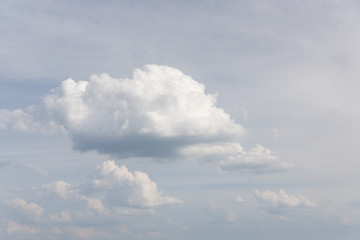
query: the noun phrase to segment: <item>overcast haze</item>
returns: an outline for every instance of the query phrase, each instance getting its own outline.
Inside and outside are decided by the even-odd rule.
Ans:
[[[356,1],[210,1],[89,1],[3,0],[0,12],[0,239],[70,239],[205,239],[285,240],[289,239],[354,240],[360,238],[360,157],[359,148],[360,94],[359,70],[360,56],[360,3]]]

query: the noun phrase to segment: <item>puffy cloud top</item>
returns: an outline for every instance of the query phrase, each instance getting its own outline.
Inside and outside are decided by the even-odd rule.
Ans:
[[[96,190],[105,191],[107,200],[116,206],[120,206],[124,203],[131,206],[150,207],[165,204],[183,203],[181,200],[163,195],[158,189],[156,183],[152,181],[146,173],[138,171],[130,172],[128,170],[125,166],[117,166],[114,161],[105,161],[98,167],[99,171],[99,176],[93,179],[92,178],[91,187]]]
[[[177,69],[165,66],[147,65],[142,69],[135,69],[132,79],[125,78],[121,79],[112,78],[108,74],[94,75],[87,81],[81,81],[77,82],[71,79],[67,79],[49,95],[45,97],[44,102],[46,109],[52,113],[57,120],[69,133],[74,143],[75,148],[82,150],[96,149],[100,152],[122,155],[153,157],[164,156],[176,153],[178,148],[193,143],[202,143],[221,139],[238,138],[245,132],[242,126],[234,122],[224,110],[215,106],[216,102],[216,95],[204,94],[205,87]]]

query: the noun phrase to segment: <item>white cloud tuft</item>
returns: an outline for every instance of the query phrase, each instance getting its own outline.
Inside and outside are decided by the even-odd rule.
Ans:
[[[147,65],[142,69],[135,69],[132,79],[120,79],[112,78],[107,74],[93,75],[90,80],[77,82],[71,79],[67,79],[49,95],[45,97],[44,102],[45,107],[68,132],[76,148],[84,151],[94,149],[100,152],[124,156],[156,157],[173,155],[180,147],[195,143],[207,142],[221,139],[238,138],[244,134],[244,130],[242,126],[234,122],[224,110],[215,106],[216,102],[216,95],[204,94],[205,87],[177,69],[165,66]]]
[[[270,212],[280,212],[285,210],[296,209],[307,208],[316,206],[313,202],[306,198],[300,195],[294,196],[288,195],[283,191],[285,190],[280,189],[278,193],[269,190],[261,192],[259,190],[255,190],[254,193],[255,198],[256,197],[257,201],[264,205],[268,210]]]
[[[165,204],[183,203],[181,200],[163,195],[162,193],[158,191],[157,184],[150,179],[146,173],[138,171],[130,172],[128,170],[125,166],[117,166],[114,161],[106,161],[98,167],[99,173],[99,177],[92,179],[91,185],[93,189],[100,191],[105,191],[106,199],[114,205],[117,206],[125,205],[146,207],[150,207]]]

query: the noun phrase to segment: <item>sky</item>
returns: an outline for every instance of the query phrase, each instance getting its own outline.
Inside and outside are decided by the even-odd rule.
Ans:
[[[145,1],[107,0],[101,1],[3,0],[0,14],[0,238],[5,240],[20,239],[52,240],[99,239],[185,239],[210,240],[225,239],[264,240],[336,239],[353,240],[360,238],[360,165],[359,140],[360,102],[359,90],[360,36],[360,5],[358,1],[317,0],[313,1],[252,0]]]

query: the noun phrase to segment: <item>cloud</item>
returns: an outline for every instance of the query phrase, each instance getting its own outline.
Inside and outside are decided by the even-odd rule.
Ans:
[[[45,176],[49,176],[48,172],[42,167],[36,164],[26,164],[25,167],[34,172],[37,174]]]
[[[77,238],[86,239],[92,238],[94,236],[94,232],[93,228],[89,227],[71,227],[67,229],[69,230],[69,232],[75,235]]]
[[[39,132],[45,134],[51,134],[61,130],[61,127],[52,120],[49,120],[47,115],[42,108],[34,105],[30,105],[32,106],[27,107],[25,111],[21,109],[17,109],[12,111],[5,109],[0,109],[0,129],[12,129],[25,132]]]
[[[8,200],[4,200],[4,203],[8,206],[16,210],[18,214],[28,219],[35,221],[41,221],[44,213],[44,209],[42,207],[35,203],[29,203],[27,202],[23,199],[19,198],[15,198],[15,199]]]
[[[120,206],[124,205],[146,207],[151,207],[166,204],[171,204],[182,203],[182,201],[178,199],[166,196],[158,190],[156,183],[152,181],[146,173],[138,171],[130,172],[128,170],[125,166],[117,166],[114,161],[104,161],[98,168],[98,176],[92,179],[90,187],[95,191],[103,192],[108,202],[115,206]]]
[[[242,202],[247,201],[240,195],[238,195],[235,200],[235,201],[240,202]]]
[[[6,166],[10,165],[10,163],[7,159],[3,158],[0,158],[0,169],[3,168],[8,167]]]
[[[344,203],[345,202],[336,201],[332,201],[332,202],[326,205],[323,209],[325,218],[328,220],[336,220],[336,222],[339,222],[344,225],[358,225],[360,222],[360,201],[355,201]]]
[[[132,79],[125,78],[121,79],[112,78],[108,74],[94,75],[87,81],[81,81],[77,82],[71,79],[67,79],[49,95],[44,98],[44,106],[53,116],[68,132],[76,149],[85,151],[94,149],[102,153],[124,156],[151,157],[163,157],[176,155],[178,149],[191,144],[216,141],[226,139],[237,139],[245,134],[242,126],[235,123],[223,109],[216,107],[216,95],[205,94],[205,87],[177,69],[165,66],[147,65],[142,69],[135,69]]]
[[[270,212],[276,213],[293,209],[298,209],[315,207],[316,206],[313,202],[306,198],[300,195],[294,196],[289,195],[284,192],[284,190],[280,189],[278,193],[270,191],[270,190],[260,192],[259,190],[255,190],[254,195],[257,201],[260,203]]]
[[[97,167],[97,171],[90,177],[89,181],[78,186],[74,186],[64,181],[58,181],[43,185],[34,189],[44,196],[50,196],[57,197],[64,200],[86,202],[86,206],[100,214],[104,214],[108,213],[110,209],[125,207],[153,207],[165,204],[172,204],[183,203],[180,199],[170,197],[159,191],[156,183],[150,179],[146,173],[139,171],[130,172],[125,166],[119,166],[113,161],[109,160],[104,162]]]
[[[209,216],[211,220],[220,221],[231,222],[235,222],[236,220],[235,214],[234,213],[231,208],[227,207],[226,207],[215,201],[211,201],[209,202],[208,202],[206,211]]]
[[[288,163],[281,160],[280,156],[259,144],[252,148],[248,151],[244,151],[240,144],[233,142],[218,144],[202,144],[190,146],[182,149],[184,155],[192,156],[196,155],[202,158],[206,162],[217,167],[219,171],[243,171],[257,173],[271,172],[285,170],[293,167],[292,163]]]
[[[77,190],[72,187],[71,184],[60,180],[58,181],[47,184],[43,184],[40,188],[34,188],[37,189],[43,194],[46,195],[52,195],[59,196],[64,199],[68,199],[73,197],[77,195]]]
[[[93,150],[120,158],[133,157],[142,157],[151,159],[172,161],[184,158],[198,159],[205,159],[213,164],[221,171],[241,170],[259,173],[263,172],[284,170],[290,168],[291,164],[281,161],[279,156],[262,146],[258,145],[246,152],[242,148],[238,142],[245,136],[245,129],[233,120],[223,109],[216,107],[216,95],[205,94],[205,86],[174,68],[166,66],[150,65],[145,65],[143,69],[135,69],[132,78],[113,78],[107,74],[95,75],[91,76],[89,81],[76,81],[70,78],[62,82],[60,86],[54,89],[44,98],[42,107],[31,106],[24,110],[0,110],[0,125],[4,128],[9,127],[24,131],[36,131],[49,132],[56,129],[65,131],[72,140],[74,149],[81,151]]]
[[[269,131],[273,139],[278,140],[280,137],[280,133],[278,129],[276,128],[272,128],[274,129],[270,129],[270,131]]]
[[[67,211],[63,211],[59,213],[51,214],[49,216],[49,220],[53,222],[70,222],[71,220],[71,216],[69,212]]]
[[[36,229],[32,227],[26,225],[22,225],[17,223],[13,221],[9,221],[7,225],[7,234],[12,236],[16,236],[19,238],[24,238],[26,239],[28,235],[33,235],[37,233]]]
[[[103,213],[107,213],[108,212],[106,208],[103,205],[102,201],[100,199],[88,197],[80,195],[79,194],[78,198],[86,201],[89,208],[94,210],[101,214]]]

